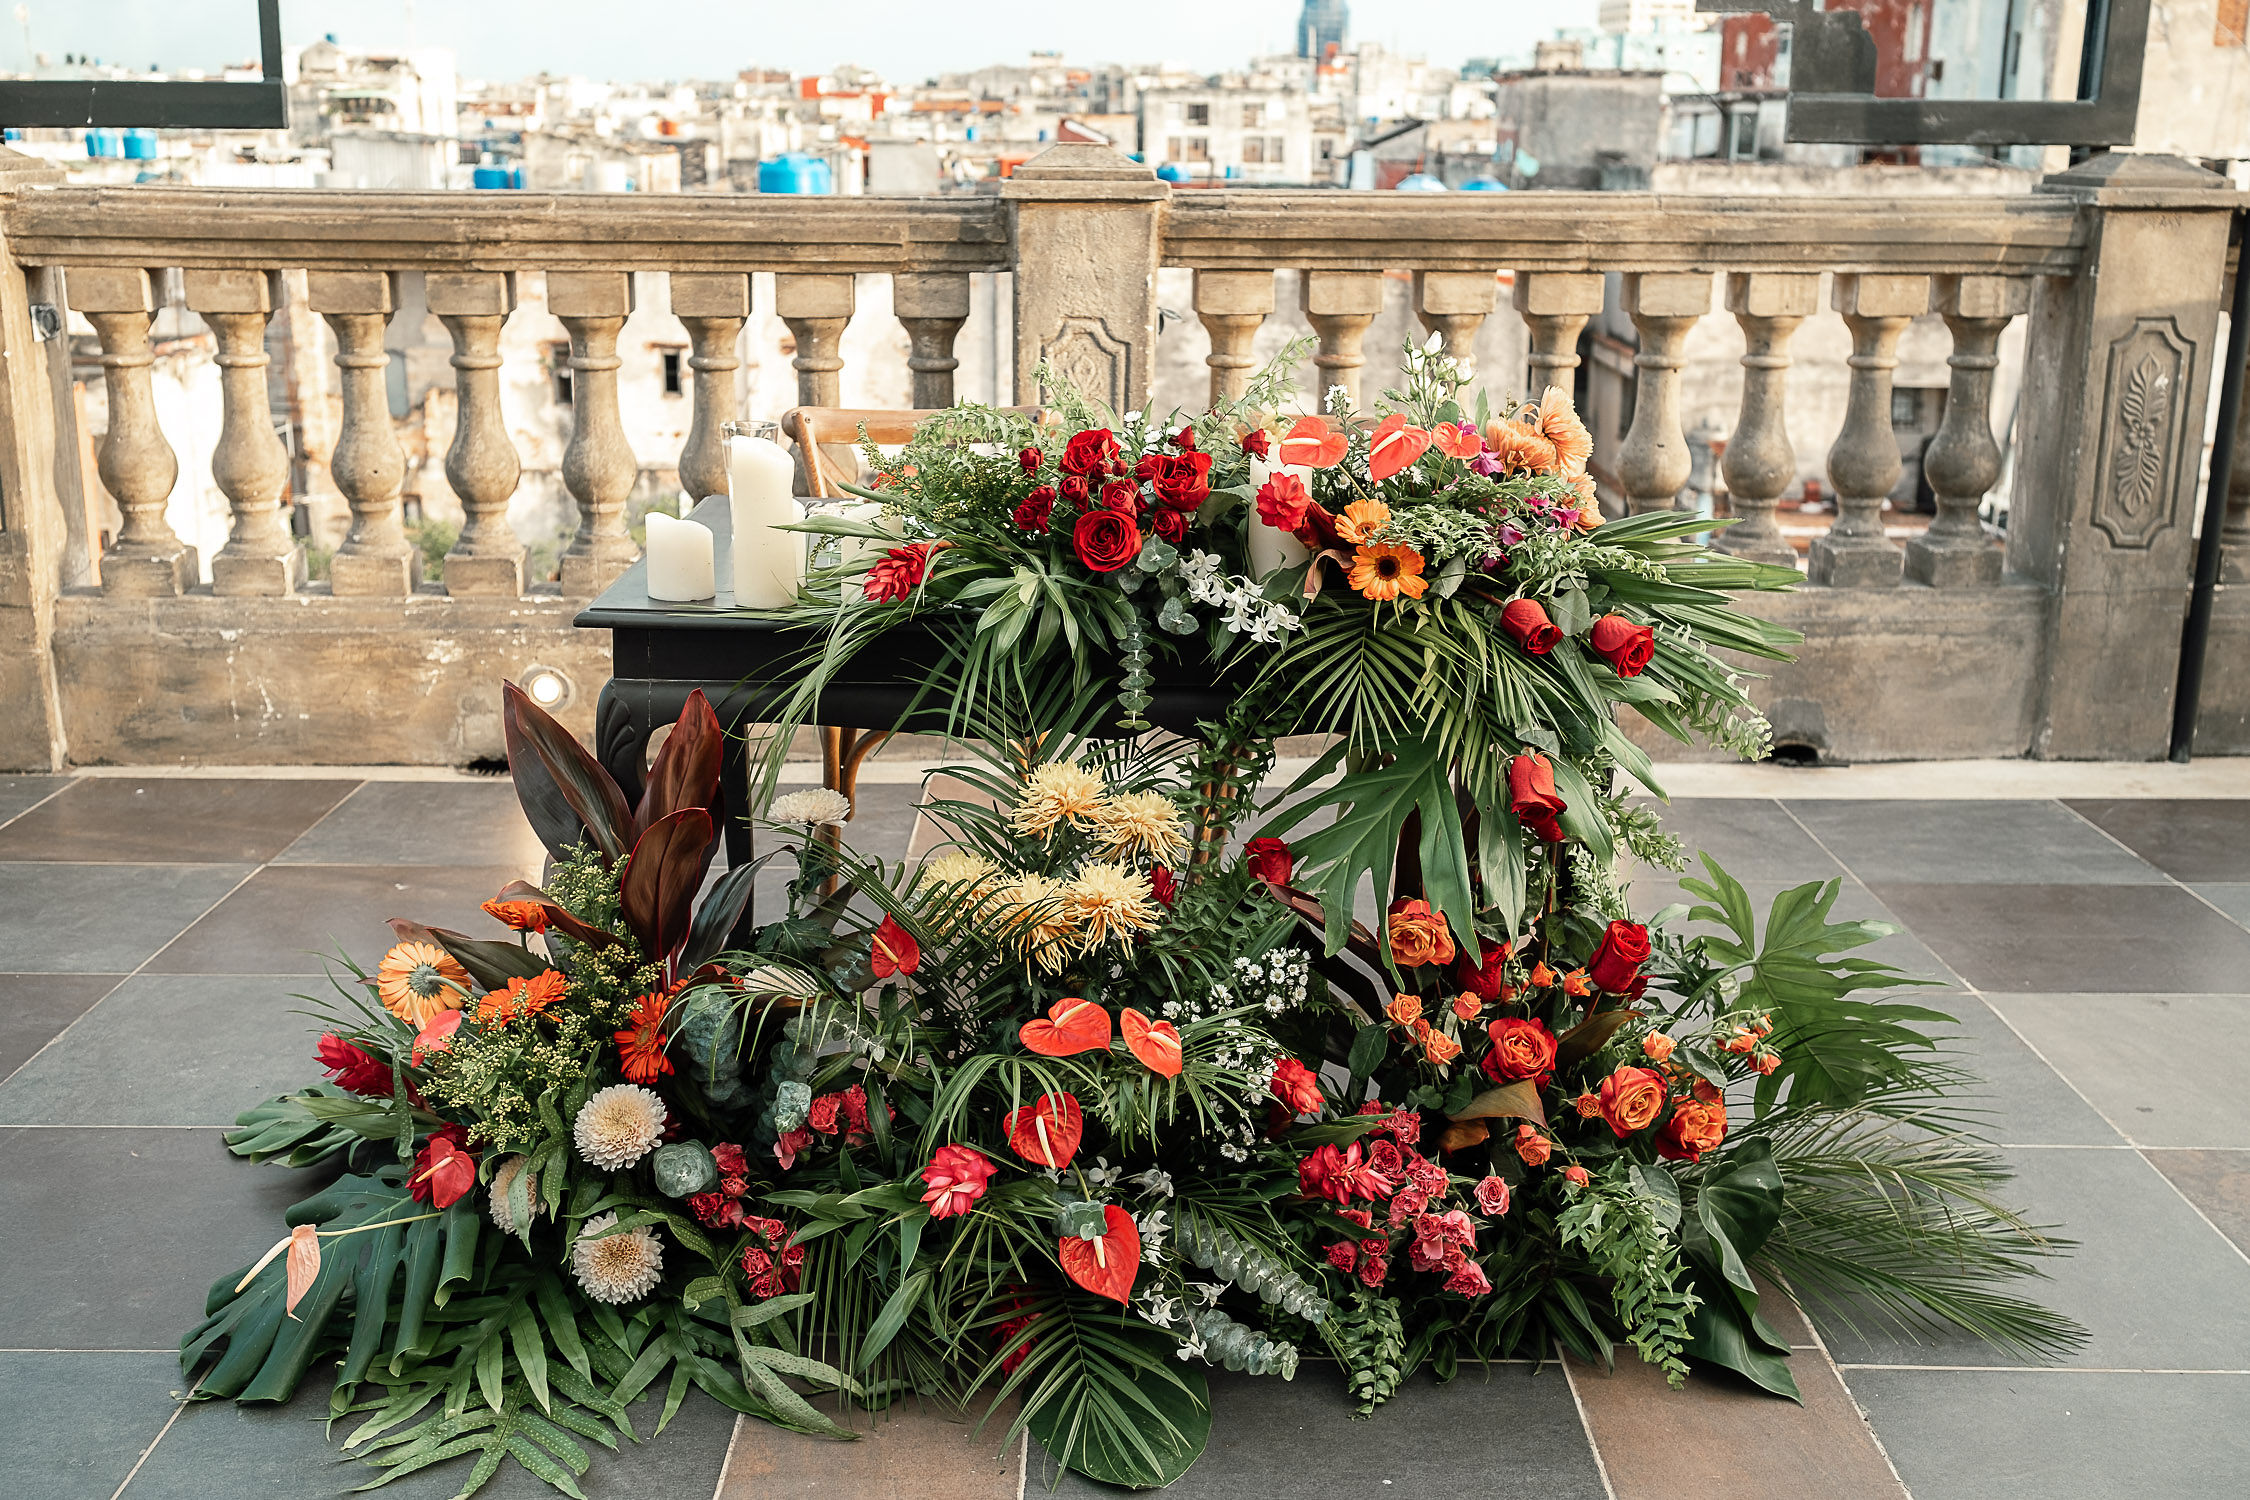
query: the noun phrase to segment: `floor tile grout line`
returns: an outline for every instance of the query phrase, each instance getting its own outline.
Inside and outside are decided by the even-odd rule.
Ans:
[[[739,1444],[745,1420],[749,1420],[744,1414],[736,1413],[730,1431],[729,1441],[711,1500],[723,1500],[727,1487],[727,1477]]]
[[[132,979],[138,977],[189,930],[244,886],[265,864],[253,864],[235,884],[199,912],[130,972],[121,977],[119,982],[57,1032],[21,1063],[0,1079],[0,1086],[11,1080],[66,1037],[83,1021]]]
[[[1889,913],[1889,908],[1852,866],[1839,855],[1819,834],[1809,827],[1785,801],[1776,797],[1775,803],[1791,821],[1828,857],[1843,871],[1846,878],[1881,909]],[[1901,919],[1896,922],[1900,932],[1912,937],[1926,949],[1946,973],[1966,985],[1966,980],[1913,931],[1912,926]]]
[[[1585,1403],[1570,1367],[1568,1358],[1558,1342],[1555,1346],[1555,1359],[1560,1366],[1585,1438],[1588,1450],[1594,1461],[1607,1500],[1619,1500],[1618,1496],[1587,1412]]]
[[[2142,1375],[2250,1377],[2250,1369],[2232,1369],[1990,1365],[1984,1366],[1859,1362],[1838,1365],[1839,1370],[2078,1375]]]
[[[2250,1252],[2217,1225],[2198,1203],[2189,1197],[2172,1178],[2152,1161],[2148,1161],[2145,1151],[2137,1152],[2173,1193],[2227,1246],[2246,1264],[2250,1264]]]
[[[1786,1279],[1780,1279],[1781,1288],[1795,1306],[1820,1356],[1850,1401],[1868,1437],[1905,1500],[1912,1500],[1912,1492],[1905,1483],[1880,1436],[1872,1417],[1853,1391],[1810,1315],[1804,1312],[1801,1301]]]
[[[118,1354],[141,1355],[176,1355],[180,1352],[176,1347],[159,1349],[113,1348],[10,1348],[0,1347],[0,1355],[31,1354],[77,1354],[100,1355]]]
[[[14,813],[0,819],[0,830],[3,830],[10,824],[38,809],[67,790],[73,783],[74,778],[64,777],[61,784],[42,797]]]
[[[2066,801],[2058,798],[2053,800],[2072,816],[2162,877],[2163,881],[2182,891],[2230,923],[2239,927],[2244,925],[2189,885],[2132,849],[2114,834],[2100,826]]]
[[[111,1496],[111,1500],[119,1500],[136,1477],[155,1450],[186,1408],[187,1402],[183,1400],[176,1404],[173,1412],[159,1432],[141,1453],[130,1471]]]
[[[345,794],[303,829],[270,858],[262,863],[271,864],[277,862],[288,850],[307,837],[358,795],[370,783],[359,779]]]

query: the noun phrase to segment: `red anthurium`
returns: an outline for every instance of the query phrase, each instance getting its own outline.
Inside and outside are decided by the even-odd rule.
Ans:
[[[412,1196],[438,1209],[446,1209],[470,1192],[476,1184],[477,1166],[475,1158],[444,1132],[432,1135],[417,1155],[414,1172],[408,1180]]]
[[[410,1061],[414,1067],[422,1067],[425,1054],[450,1050],[452,1038],[464,1019],[464,1012],[457,1008],[439,1011],[415,1037]]]
[[[293,1228],[286,1255],[285,1270],[286,1289],[285,1316],[293,1317],[295,1307],[309,1291],[320,1270],[321,1254],[315,1226],[307,1224]]]
[[[1127,1046],[1133,1055],[1153,1071],[1168,1078],[1179,1076],[1183,1067],[1182,1043],[1176,1027],[1168,1021],[1152,1021],[1138,1010],[1128,1007],[1120,1012],[1119,1026]]]
[[[1335,466],[1343,460],[1349,445],[1348,435],[1335,429],[1321,416],[1305,416],[1298,421],[1276,447],[1275,456],[1281,465],[1322,469]]]
[[[1106,1231],[1097,1239],[1087,1240],[1074,1235],[1059,1239],[1059,1256],[1064,1269],[1074,1282],[1092,1293],[1128,1304],[1141,1256],[1139,1235],[1133,1217],[1119,1206],[1105,1206]]]
[[[1063,1057],[1108,1047],[1112,1033],[1111,1022],[1107,1011],[1087,1000],[1067,997],[1057,1001],[1050,1009],[1046,1018],[1032,1020],[1019,1029],[1019,1037],[1028,1049],[1044,1056]]]
[[[1433,442],[1446,457],[1464,460],[1474,457],[1483,450],[1483,439],[1475,424],[1468,422],[1457,423],[1441,422],[1432,429],[1431,436]]]
[[[1379,482],[1400,472],[1417,460],[1429,446],[1432,437],[1427,430],[1408,425],[1403,414],[1394,413],[1376,427],[1370,437],[1369,470],[1372,479]]]
[[[877,978],[889,978],[895,975],[911,975],[918,969],[921,955],[917,940],[891,916],[886,915],[875,930],[871,958],[872,971]]]
[[[1011,1147],[1023,1158],[1041,1167],[1058,1168],[1070,1163],[1083,1136],[1083,1118],[1080,1104],[1070,1093],[1052,1093],[1007,1114],[1005,1125]]]

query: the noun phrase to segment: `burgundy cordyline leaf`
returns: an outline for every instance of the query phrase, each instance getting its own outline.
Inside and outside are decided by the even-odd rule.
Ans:
[[[607,863],[613,863],[627,851],[633,815],[615,781],[570,732],[513,683],[503,683],[503,725],[520,803],[551,852],[559,856],[579,835],[563,831],[554,804],[557,797],[589,835]]]

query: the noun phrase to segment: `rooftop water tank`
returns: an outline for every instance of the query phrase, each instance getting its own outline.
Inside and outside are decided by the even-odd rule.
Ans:
[[[827,158],[805,153],[786,153],[760,163],[758,173],[758,190],[763,193],[826,195],[834,193],[833,170]]]
[[[1404,192],[1443,192],[1447,190],[1444,184],[1436,178],[1425,173],[1414,173],[1400,180],[1394,190]]]

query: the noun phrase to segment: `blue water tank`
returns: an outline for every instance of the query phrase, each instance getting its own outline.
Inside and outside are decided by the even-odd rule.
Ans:
[[[1157,176],[1160,180],[1171,183],[1180,183],[1190,181],[1192,176],[1184,166],[1174,163],[1164,163],[1157,168]]]
[[[124,158],[131,160],[155,160],[158,156],[158,139],[155,130],[147,128],[135,128],[124,131],[122,143]]]
[[[480,165],[473,169],[472,180],[473,187],[477,189],[507,189],[514,185],[511,181],[511,170],[505,167]]]
[[[1442,181],[1425,173],[1414,173],[1397,182],[1395,190],[1403,192],[1443,192],[1447,190]]]
[[[117,158],[122,156],[122,143],[119,132],[114,128],[89,129],[85,134],[85,149],[89,158]]]
[[[834,193],[833,172],[828,159],[807,153],[787,153],[759,164],[758,187],[761,193],[823,195]]]
[[[1461,191],[1493,191],[1502,192],[1509,191],[1507,184],[1495,178],[1487,176],[1480,176],[1468,180],[1460,185]]]

